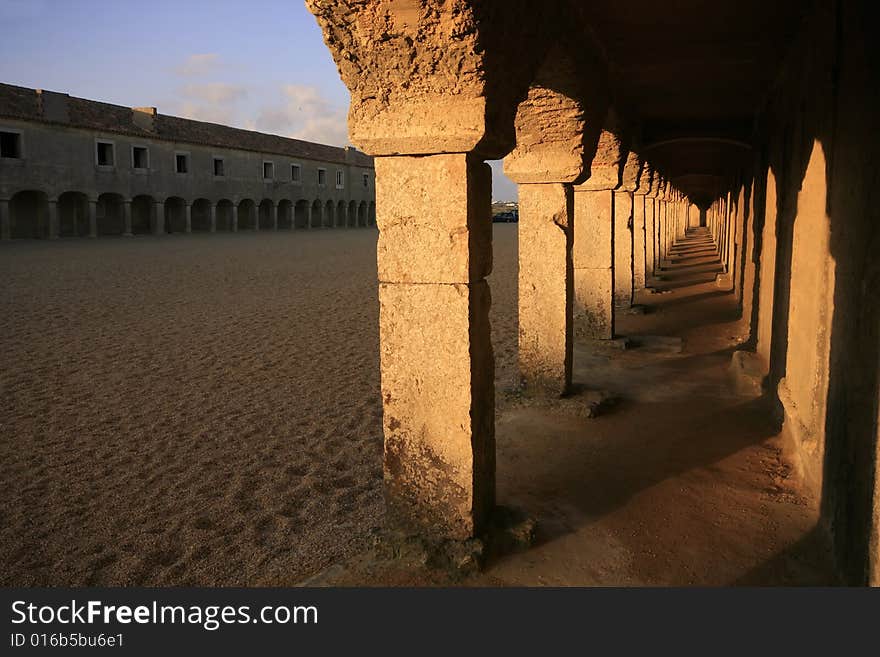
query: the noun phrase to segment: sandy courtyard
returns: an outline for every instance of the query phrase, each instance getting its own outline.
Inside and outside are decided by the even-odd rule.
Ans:
[[[379,395],[375,230],[349,230],[11,243],[0,247],[0,327],[4,336],[0,374],[0,436],[2,585],[289,585],[355,549],[381,521],[381,409]],[[499,377],[508,376],[515,361],[516,226],[496,227],[493,323]]]

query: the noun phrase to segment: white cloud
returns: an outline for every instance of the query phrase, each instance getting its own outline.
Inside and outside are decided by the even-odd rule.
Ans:
[[[254,124],[256,129],[304,140],[339,146],[348,145],[347,117],[345,108],[335,105],[321,95],[316,87],[304,85],[289,84],[282,87],[282,104],[278,106],[267,106],[258,114]]]
[[[244,86],[222,83],[208,83],[204,84],[189,84],[182,88],[182,95],[185,97],[220,104],[231,103],[241,99],[247,96],[247,90]]]
[[[189,77],[200,76],[205,75],[215,70],[220,63],[219,53],[202,53],[188,56],[184,63],[175,68],[175,72],[180,76]]]

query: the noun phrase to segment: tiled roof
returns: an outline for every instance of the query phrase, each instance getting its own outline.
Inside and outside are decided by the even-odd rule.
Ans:
[[[49,123],[60,123],[74,127],[185,143],[278,154],[287,156],[368,167],[373,167],[372,158],[354,148],[347,149],[220,125],[156,113],[152,131],[135,124],[132,108],[63,95],[67,105],[67,121],[49,120],[43,115],[39,92],[33,89],[0,83],[0,116]]]

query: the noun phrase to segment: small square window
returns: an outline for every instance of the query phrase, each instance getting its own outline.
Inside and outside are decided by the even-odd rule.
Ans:
[[[317,184],[320,186],[324,186],[326,183],[326,170],[320,167],[317,171]]]
[[[22,157],[21,138],[21,134],[16,132],[0,131],[0,157],[5,158],[10,158],[19,159]]]
[[[291,181],[295,183],[301,182],[301,168],[299,164],[291,164]]]
[[[114,144],[111,142],[103,142],[99,141],[96,145],[96,152],[97,164],[100,166],[114,166],[115,162]]]
[[[263,161],[263,180],[274,180],[274,163],[269,161]]]
[[[187,154],[179,153],[175,155],[175,172],[182,174],[188,173],[188,160],[189,158]]]
[[[341,190],[344,186],[344,172],[341,170],[336,170],[336,188]]]
[[[145,147],[134,146],[132,149],[132,168],[146,170],[149,166],[149,150]]]
[[[213,158],[213,175],[216,177],[225,177],[225,161],[221,158]]]
[[[363,185],[366,189],[369,185],[369,175],[365,173],[362,178],[363,180]]]

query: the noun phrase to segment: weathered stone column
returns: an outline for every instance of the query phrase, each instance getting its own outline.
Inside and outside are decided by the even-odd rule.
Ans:
[[[501,159],[515,147],[514,111],[532,84],[542,47],[522,48],[527,40],[520,21],[504,19],[503,12],[487,11],[477,3],[388,2],[377,0],[305,0],[321,26],[351,99],[348,121],[351,142],[375,158],[380,318],[380,361],[385,447],[384,472],[388,523],[430,538],[461,540],[481,534],[495,502],[494,365],[489,326],[490,295],[486,279],[491,269],[491,172],[484,159]]]
[[[634,212],[634,193],[638,188],[642,164],[637,153],[631,151],[627,157],[620,186],[614,193],[614,305],[619,308],[627,308],[632,305],[634,284],[633,252]]]
[[[614,334],[613,291],[613,237],[614,193],[611,189],[594,189],[602,184],[596,177],[596,170],[594,166],[592,178],[586,184],[575,186],[574,201],[575,223],[573,258],[575,299],[574,321],[575,331],[578,336],[594,339],[612,339]]]
[[[131,199],[124,199],[122,204],[123,210],[123,236],[128,237],[133,236],[132,229],[132,209],[131,207],[132,203]]]
[[[238,204],[233,202],[232,206],[231,229],[232,232],[238,232]]]
[[[649,201],[647,195],[650,191],[651,181],[654,173],[648,166],[644,166],[640,178],[638,187],[634,194],[633,225],[633,292],[645,289],[647,272],[646,257],[647,250],[646,227],[647,205]]]
[[[575,299],[574,319],[575,331],[578,336],[596,339],[612,339],[614,335],[614,241],[615,191],[620,185],[626,154],[626,148],[621,137],[610,130],[603,130],[599,138],[595,156],[592,161],[590,179],[574,187],[574,201],[575,223],[573,253]]]
[[[216,233],[217,221],[217,206],[215,202],[210,202],[210,218],[209,233]]]
[[[311,229],[312,225],[312,203],[308,203],[306,210],[306,216],[305,229]]]
[[[57,239],[59,236],[59,223],[57,203],[57,199],[49,198],[48,201],[48,239]]]
[[[0,198],[0,240],[11,240],[11,225],[9,205],[9,200],[4,198]]]
[[[154,201],[154,222],[153,231],[154,235],[162,235],[165,231],[165,209],[164,202],[158,201]]]
[[[274,231],[278,231],[279,219],[278,215],[280,204],[276,204],[273,200],[270,210],[270,215],[272,219],[272,224],[271,229]]]
[[[88,201],[88,237],[93,238],[97,238],[97,199],[89,198]]]
[[[656,192],[658,180],[658,174],[652,170],[651,175],[649,192],[645,197],[645,249],[646,279],[655,275],[657,267],[656,257],[657,245],[656,220]]]
[[[519,242],[519,371],[522,382],[528,391],[551,396],[563,396],[571,387],[573,343],[573,184],[586,178],[584,164],[585,150],[592,157],[599,134],[597,126],[585,133],[585,112],[580,100],[554,90],[546,81],[555,71],[564,70],[565,64],[558,56],[551,56],[538,72],[525,100],[519,104],[515,120],[517,147],[504,160],[505,173],[518,184],[519,200],[518,238]]]
[[[465,153],[414,157],[379,157],[375,158],[379,237],[378,244],[381,384],[384,409],[386,502],[393,524],[448,538],[465,539],[477,533],[494,503],[494,364],[489,325],[490,294],[485,278],[491,270],[491,174],[488,165]]]
[[[192,230],[192,207],[191,203],[187,202],[185,204],[185,228],[184,232],[187,234],[191,234]]]

